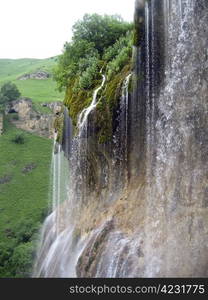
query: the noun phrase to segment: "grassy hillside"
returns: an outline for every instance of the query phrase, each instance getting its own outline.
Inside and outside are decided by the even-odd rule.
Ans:
[[[0,59],[0,81],[5,80],[14,80],[22,75],[26,73],[31,73],[39,69],[43,70],[48,71],[50,72],[56,61],[56,58],[42,59],[31,59],[28,58],[24,59]]]
[[[35,240],[37,237],[38,228],[43,220],[48,208],[48,201],[50,161],[51,157],[52,141],[48,139],[39,137],[15,128],[7,122],[5,122],[6,133],[0,137],[0,277],[27,277],[31,270],[31,264],[34,251]],[[24,144],[18,144],[13,141],[21,134],[23,137]]]
[[[44,80],[36,80],[32,79],[26,80],[18,80],[19,77],[25,74],[29,74],[34,72],[38,70],[42,70],[47,71],[50,73],[56,63],[56,57],[45,59],[0,59],[0,86],[7,81],[11,81],[15,83],[21,92],[22,96],[32,98],[36,102],[46,102],[59,101],[63,100],[63,94],[58,92],[56,89],[56,84],[51,78]]]
[[[23,80],[15,80],[14,82],[18,88],[21,93],[22,96],[31,98],[34,102],[45,102],[62,101],[64,97],[65,96],[57,91],[56,90],[56,83],[50,77],[49,79],[39,80],[35,79]]]

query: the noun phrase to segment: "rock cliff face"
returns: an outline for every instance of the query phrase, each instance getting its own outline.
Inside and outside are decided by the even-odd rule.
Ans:
[[[138,189],[137,204],[146,217],[137,215],[138,226],[144,226],[145,239],[143,244],[144,262],[144,272],[140,275],[153,276],[208,276],[207,265],[207,212],[206,202],[207,178],[207,167],[206,162],[207,150],[207,105],[208,93],[207,72],[206,36],[208,31],[208,1],[186,1],[149,1],[145,7],[143,27],[143,36],[141,36],[140,46],[136,50],[137,68],[136,73],[144,75],[143,80],[137,83],[132,104],[138,107],[134,114],[137,118],[139,113],[139,130],[134,130],[132,137],[133,145],[131,153],[131,163],[134,169],[133,176],[139,184],[138,177],[144,173],[145,183],[145,192]],[[138,10],[137,15],[143,12]]]
[[[54,127],[54,123],[56,116],[56,114],[60,112],[62,107],[62,103],[56,102],[44,105],[51,109],[51,113],[47,114],[43,114],[38,112],[34,109],[33,104],[31,100],[27,98],[22,98],[12,102],[12,104],[7,107],[6,112],[8,114],[15,114],[15,118],[11,118],[11,122],[18,128],[37,134],[44,137],[53,138]]]
[[[97,109],[92,110],[83,126],[79,126],[77,136],[73,139],[67,138],[70,144],[70,175],[68,183],[69,192],[66,201],[58,204],[55,211],[47,218],[43,227],[42,239],[36,263],[34,276],[51,277],[208,277],[208,184],[207,134],[208,122],[208,62],[207,47],[208,25],[208,2],[204,0],[155,0],[143,1],[137,0],[136,5],[135,20],[137,46],[134,47],[134,60],[133,91],[129,93],[126,78],[120,91],[120,100],[112,119],[113,138],[109,143],[99,144],[96,139]],[[65,128],[68,133],[71,122]]]

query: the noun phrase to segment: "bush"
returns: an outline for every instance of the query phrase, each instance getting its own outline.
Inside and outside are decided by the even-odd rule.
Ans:
[[[17,99],[21,95],[16,85],[10,82],[6,82],[1,88],[0,93],[0,102],[1,104],[5,104],[9,102]]]
[[[9,262],[12,266],[13,268],[13,272],[15,275],[15,277],[21,278],[28,277],[31,275],[32,271],[32,264],[35,252],[35,248],[33,243],[32,242],[29,242],[21,244],[15,248],[12,256]]]
[[[107,67],[107,71],[108,79],[109,81],[112,77],[112,76],[120,72],[126,64],[130,61],[132,54],[132,33],[130,32],[123,36],[112,46],[107,49],[106,50],[102,58],[108,62]]]
[[[12,252],[13,252],[13,249],[9,248],[7,244],[2,242],[0,244],[0,265],[3,266],[10,257]]]
[[[117,74],[129,61],[131,57],[131,49],[128,47],[126,47],[121,50],[121,51],[112,62],[109,63],[108,70],[108,74],[109,78],[108,78],[109,80],[112,76],[113,75]]]
[[[79,88],[84,89],[90,89],[93,84],[93,80],[97,78],[99,73],[99,60],[95,57],[90,57],[92,58],[88,59],[88,63],[87,67],[82,74],[79,79]]]
[[[15,229],[16,235],[16,239],[18,243],[25,243],[29,242],[33,240],[33,235],[37,233],[39,230],[40,226],[39,224],[35,224],[34,226],[34,222],[30,220],[26,219],[22,219],[24,220],[20,220],[18,224],[17,224]]]
[[[93,87],[90,83],[96,76],[98,63],[106,49],[116,43],[120,38],[125,36],[128,31],[132,29],[132,24],[124,21],[118,16],[101,16],[97,14],[91,14],[93,15],[86,14],[82,20],[76,22],[73,28],[73,33],[72,42],[64,44],[64,53],[59,57],[57,66],[54,70],[54,78],[57,82],[59,90],[71,86],[75,78],[80,77],[79,82],[79,87],[82,89],[87,89]],[[111,60],[113,57],[115,52],[118,53],[118,49],[112,49],[112,54],[109,53]],[[119,51],[122,45],[118,45]]]
[[[93,42],[95,47],[102,56],[104,50],[114,43],[123,35],[128,31],[132,29],[132,24],[124,21],[120,16],[116,15],[112,15],[110,16],[106,15],[102,16],[97,14],[85,14],[82,20],[76,22],[73,27],[73,41],[81,40],[85,40],[88,42]]]
[[[106,49],[103,56],[103,59],[108,62],[113,60],[120,52],[122,49],[126,47],[130,44],[131,47],[131,38],[132,38],[131,34],[127,33],[125,36],[121,36],[116,42],[116,43]]]
[[[12,139],[13,144],[14,143],[19,144],[24,144],[25,143],[25,139],[23,135],[21,134],[17,135]]]

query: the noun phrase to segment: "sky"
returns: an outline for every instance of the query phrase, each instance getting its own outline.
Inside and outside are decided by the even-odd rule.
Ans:
[[[82,18],[85,13],[114,14],[118,14],[122,16],[125,21],[133,21],[134,7],[135,0],[0,0],[0,58],[48,58],[62,53],[63,46],[66,41],[70,41],[71,37],[71,29],[73,24],[78,20]]]

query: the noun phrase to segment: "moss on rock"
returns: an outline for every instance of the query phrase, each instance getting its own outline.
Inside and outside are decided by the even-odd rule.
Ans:
[[[132,63],[130,58],[128,63],[124,66],[122,70],[118,73],[111,79],[107,81],[105,85],[99,92],[98,96],[99,100],[96,108],[95,119],[94,117],[95,123],[92,125],[95,126],[95,131],[97,135],[98,143],[102,144],[107,142],[111,139],[113,131],[113,115],[117,108],[121,94],[121,90],[123,82],[128,74],[130,73]],[[80,89],[76,89],[78,77],[77,79],[74,78],[71,82],[70,86],[67,87],[64,103],[67,108],[68,108],[70,117],[72,118],[73,124],[76,127],[78,116],[84,108],[89,106],[92,100],[94,89],[100,85],[101,80],[94,80],[91,90]],[[58,133],[58,139],[60,139],[60,121],[58,117],[55,125],[57,129]]]
[[[55,130],[57,133],[57,143],[58,141],[61,145],[62,142],[63,134],[64,120],[64,116],[62,112],[61,114],[57,116],[54,122],[54,126]]]
[[[106,87],[102,94],[98,104],[97,107],[96,115],[96,119],[97,131],[98,141],[100,144],[108,142],[112,138],[113,130],[113,115],[118,106],[119,101],[121,94],[121,90],[123,82],[131,70],[131,60],[121,71],[121,72],[115,75],[113,79],[108,82],[107,83]]]
[[[73,124],[75,127],[77,123],[77,119],[79,114],[85,107],[89,106],[89,105],[92,100],[93,90],[98,83],[97,79],[94,83],[93,81],[93,88],[89,90],[82,89],[80,90],[76,90],[76,86],[77,80],[74,79],[71,84],[66,90],[64,105],[68,108],[70,117],[72,118]]]

